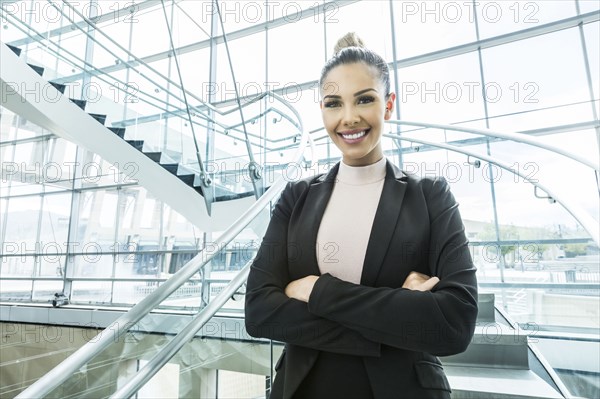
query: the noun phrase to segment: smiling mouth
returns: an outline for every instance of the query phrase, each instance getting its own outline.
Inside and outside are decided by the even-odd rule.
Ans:
[[[352,143],[360,141],[363,138],[370,132],[370,129],[366,129],[359,131],[355,131],[351,133],[338,133],[339,136],[346,142]]]

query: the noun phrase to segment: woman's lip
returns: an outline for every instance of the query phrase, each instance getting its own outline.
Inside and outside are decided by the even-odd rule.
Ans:
[[[355,129],[341,132],[336,132],[341,135],[346,135],[358,133],[363,131],[367,131],[371,129],[368,128],[363,128],[359,129]]]
[[[358,143],[365,139],[368,135],[370,133],[370,129],[358,129],[360,130],[355,130],[347,132],[343,132],[345,134],[339,133],[338,134],[345,143],[352,144]],[[345,137],[344,135],[348,135],[358,133],[363,131],[365,131],[365,134],[361,137],[354,139],[350,139]],[[349,133],[349,132],[353,132],[354,133]]]

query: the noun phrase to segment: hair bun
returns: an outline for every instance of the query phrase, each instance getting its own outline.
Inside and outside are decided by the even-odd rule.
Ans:
[[[336,45],[334,47],[334,54],[338,53],[343,49],[347,47],[359,47],[364,48],[365,46],[363,40],[354,32],[349,32],[337,41]]]

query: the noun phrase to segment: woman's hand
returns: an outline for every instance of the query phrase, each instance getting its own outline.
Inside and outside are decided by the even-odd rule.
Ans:
[[[307,303],[315,283],[319,277],[315,275],[310,275],[305,277],[291,282],[287,285],[285,289],[285,293],[289,298],[293,298]]]
[[[411,290],[424,291],[429,291],[440,281],[438,277],[431,277],[424,274],[412,271],[408,276],[403,284],[402,288],[406,288]]]

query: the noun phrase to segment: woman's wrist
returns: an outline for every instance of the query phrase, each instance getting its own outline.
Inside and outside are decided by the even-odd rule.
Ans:
[[[303,278],[295,280],[291,282],[287,285],[285,289],[285,293],[288,297],[296,299],[307,303],[314,286],[319,277],[315,275],[310,275]]]

